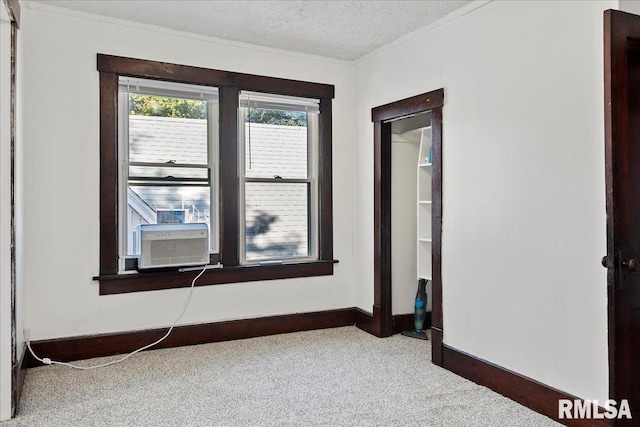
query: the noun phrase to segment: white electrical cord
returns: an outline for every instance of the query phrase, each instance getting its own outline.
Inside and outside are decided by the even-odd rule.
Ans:
[[[187,298],[183,309],[181,313],[173,323],[163,337],[152,343],[138,349],[117,360],[98,365],[85,367],[76,365],[69,363],[56,361],[49,358],[39,358],[34,352],[31,347],[30,342],[27,342],[27,347],[34,358],[40,362],[47,365],[60,365],[82,370],[88,370],[100,368],[119,363],[127,359],[137,353],[152,347],[158,344],[167,338],[185,313],[188,307],[193,294],[195,283],[209,267],[209,265],[205,265],[201,272],[195,277],[191,283],[190,291]]]

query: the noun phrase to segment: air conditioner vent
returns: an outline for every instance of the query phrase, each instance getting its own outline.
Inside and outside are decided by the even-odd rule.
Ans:
[[[139,226],[138,232],[140,253],[138,257],[138,268],[141,269],[198,265],[204,265],[209,263],[209,232],[207,223],[189,223],[187,224],[144,224]]]

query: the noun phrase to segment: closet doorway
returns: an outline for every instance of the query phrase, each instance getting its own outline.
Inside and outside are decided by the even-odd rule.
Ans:
[[[362,328],[379,337],[386,337],[394,334],[394,318],[392,310],[392,220],[392,147],[394,122],[427,113],[430,117],[430,152],[425,152],[422,143],[419,149],[420,163],[425,165],[424,171],[430,173],[431,189],[418,188],[418,193],[428,194],[430,200],[424,200],[416,193],[415,205],[430,203],[431,231],[421,229],[421,223],[419,206],[417,212],[418,225],[415,240],[417,245],[416,287],[419,274],[430,274],[432,304],[431,322],[432,362],[442,367],[442,289],[441,266],[442,206],[442,110],[444,98],[444,89],[433,91],[377,107],[372,109],[372,120],[374,124],[374,302],[372,323]],[[419,240],[429,243],[431,255],[421,253]],[[418,180],[421,172],[418,168]],[[430,268],[426,265],[430,261]]]

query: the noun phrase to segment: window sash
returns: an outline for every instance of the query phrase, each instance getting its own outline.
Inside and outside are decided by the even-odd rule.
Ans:
[[[246,177],[242,179],[246,183],[312,183],[316,180],[309,178],[260,178]]]
[[[118,158],[123,160],[119,162],[118,220],[119,272],[125,271],[126,259],[136,256],[129,253],[128,218],[128,196],[131,186],[192,186],[209,187],[210,213],[209,217],[210,243],[210,253],[214,254],[219,252],[219,180],[218,175],[219,141],[218,88],[161,81],[131,78],[120,76],[118,87]],[[130,162],[129,130],[129,97],[132,94],[146,95],[207,101],[207,164],[140,162]],[[187,177],[173,179],[130,176],[130,166],[177,168],[207,169],[207,178]]]
[[[242,107],[242,92],[240,98],[240,106],[238,110],[238,149],[239,203],[239,264],[260,264],[284,261],[307,260],[319,260],[319,194],[317,174],[318,174],[319,114],[311,113],[307,115],[307,178],[258,178],[245,176],[245,154],[246,146],[245,117],[248,109],[252,108],[246,103]],[[247,259],[246,234],[246,183],[308,183],[308,205],[307,209],[308,215],[308,256],[292,258],[252,259]],[[288,106],[287,111],[302,111],[296,104]],[[272,99],[273,95],[267,94],[260,94],[265,98]],[[281,102],[290,97],[276,96]]]

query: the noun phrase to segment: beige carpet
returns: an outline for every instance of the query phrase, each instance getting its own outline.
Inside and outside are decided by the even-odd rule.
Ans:
[[[27,374],[18,417],[0,426],[308,426],[550,426],[558,424],[506,398],[435,366],[430,363],[430,343],[400,336],[380,340],[354,327],[338,328],[171,349],[148,351],[137,355],[120,364],[92,371],[79,371],[55,365],[30,369]],[[80,362],[88,365],[112,359],[102,358]]]

